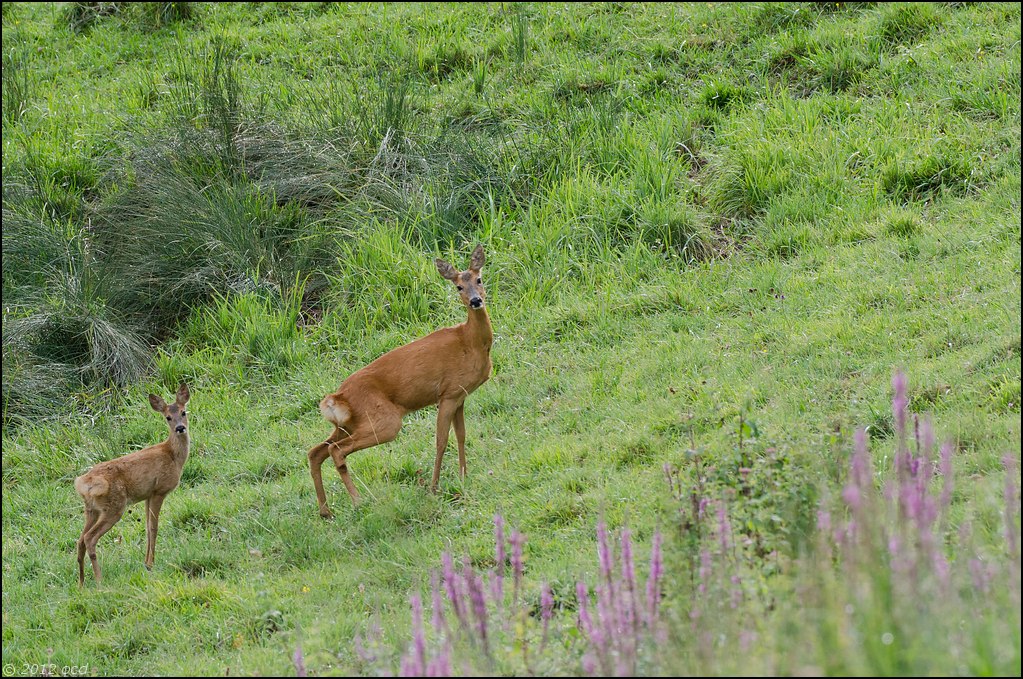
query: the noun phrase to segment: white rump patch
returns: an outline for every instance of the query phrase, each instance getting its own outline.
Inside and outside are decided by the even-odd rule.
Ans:
[[[320,403],[320,411],[324,418],[339,427],[343,426],[351,416],[351,412],[346,405],[333,395],[327,395]]]

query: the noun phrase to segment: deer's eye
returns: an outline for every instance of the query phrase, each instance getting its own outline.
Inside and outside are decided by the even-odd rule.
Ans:
[[[476,283],[478,285],[480,285],[482,283],[481,278],[477,278]]]
[[[166,417],[167,421],[169,421],[172,419],[170,418],[172,417],[168,416]]]
[[[181,414],[183,417],[187,415],[186,411],[182,411]]]
[[[457,288],[459,291],[463,291],[463,286],[459,285],[458,284]]]

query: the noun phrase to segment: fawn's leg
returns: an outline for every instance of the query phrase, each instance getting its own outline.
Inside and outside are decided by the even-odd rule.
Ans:
[[[435,493],[438,485],[442,460],[448,441],[454,415],[459,406],[458,401],[442,400],[438,405],[435,464],[431,486],[431,492]]]
[[[99,538],[121,519],[125,510],[125,506],[115,510],[102,510],[99,515],[95,523],[84,538],[86,548],[93,566],[94,576],[97,583],[101,582],[101,574],[96,555],[96,544]]]
[[[80,587],[84,585],[84,558],[86,551],[85,539],[86,535],[96,522],[100,513],[87,507],[85,510],[85,523],[83,531],[77,543],[77,554],[79,578]]]
[[[464,481],[467,471],[466,466],[465,443],[464,401],[455,412],[453,421],[458,447],[459,472],[460,476]]]
[[[310,466],[310,471],[314,484],[320,516],[324,518],[330,518],[332,514],[327,504],[323,486],[321,468],[323,463],[330,455],[329,446],[342,438],[341,430],[335,425],[334,431],[327,440],[309,450],[308,455]]]
[[[155,548],[158,526],[158,519],[161,507],[166,495],[154,495],[152,498],[146,501],[146,511],[147,549],[145,561],[145,565],[147,569],[151,570],[155,560]]]
[[[376,409],[376,420],[366,416],[358,422],[350,436],[330,445],[328,449],[343,482],[351,497],[354,505],[359,503],[359,495],[349,473],[346,462],[347,456],[357,451],[394,440],[400,430],[402,423],[402,412],[395,407]]]

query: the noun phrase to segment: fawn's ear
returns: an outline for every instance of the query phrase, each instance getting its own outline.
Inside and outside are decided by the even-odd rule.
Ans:
[[[435,259],[435,264],[441,276],[447,280],[454,281],[457,279],[458,273],[450,263],[438,258],[439,259]]]
[[[176,393],[176,400],[179,405],[183,405],[187,403],[190,397],[190,393],[188,388],[186,384],[182,383],[179,387]]]
[[[478,244],[471,256],[470,269],[479,272],[484,265],[485,261],[484,251],[482,244]]]
[[[163,412],[167,405],[163,398],[154,394],[149,394],[148,398],[152,408],[158,412]]]

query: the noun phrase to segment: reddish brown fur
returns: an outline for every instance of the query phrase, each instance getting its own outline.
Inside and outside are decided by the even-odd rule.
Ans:
[[[147,569],[151,569],[154,562],[159,513],[164,499],[179,483],[183,466],[189,455],[190,440],[185,406],[190,396],[187,385],[182,384],[178,390],[175,402],[168,405],[161,397],[151,394],[149,398],[152,408],[166,417],[169,431],[168,439],[163,442],[109,461],[98,463],[86,473],[76,478],[74,484],[85,505],[85,527],[77,544],[80,586],[84,584],[84,554],[88,551],[97,583],[102,579],[95,551],[97,540],[119,521],[129,505],[146,500],[146,513],[147,548],[145,562]]]
[[[468,309],[468,321],[453,327],[443,328],[413,342],[390,351],[353,374],[334,392],[321,401],[320,408],[325,418],[334,425],[334,431],[327,440],[309,450],[308,456],[321,516],[330,517],[322,482],[321,468],[328,455],[332,458],[346,488],[356,504],[360,498],[346,466],[346,457],[359,450],[393,440],[399,432],[404,414],[438,403],[436,452],[431,491],[436,492],[442,459],[452,425],[455,429],[459,456],[459,471],[462,478],[466,474],[464,408],[465,398],[489,378],[492,366],[490,356],[493,335],[480,276],[485,256],[481,245],[472,254],[470,269],[460,273],[440,258],[435,263],[441,275],[458,286],[461,298]]]

